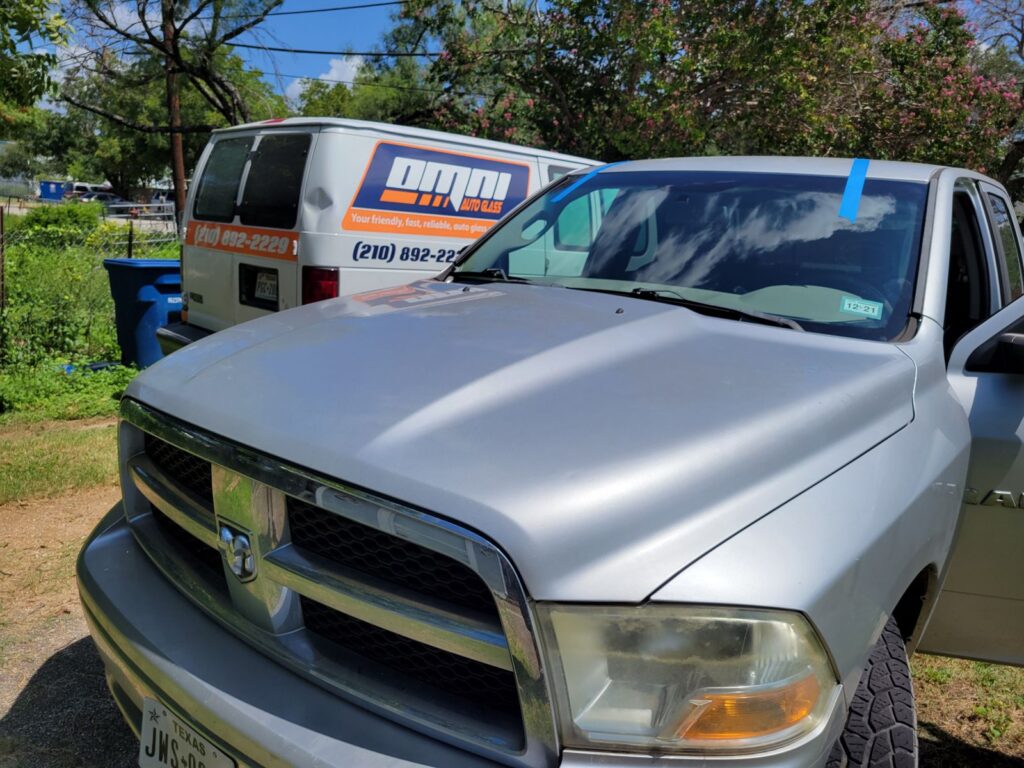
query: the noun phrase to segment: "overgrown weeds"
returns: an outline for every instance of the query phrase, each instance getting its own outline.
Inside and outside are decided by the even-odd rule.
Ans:
[[[71,368],[52,363],[33,366],[14,366],[6,370],[0,370],[0,423],[46,419],[78,419],[108,416],[116,413],[119,395],[137,373],[136,369],[119,366],[93,371],[87,367]]]
[[[70,203],[34,208],[24,216],[7,218],[4,242],[7,307],[0,309],[0,415],[23,414],[25,418],[82,418],[112,413],[114,406],[112,397],[122,390],[134,373],[130,368],[89,373],[88,363],[120,360],[114,321],[114,307],[103,259],[127,256],[129,239],[135,255],[150,258],[175,258],[179,248],[173,233],[137,229],[119,221],[103,221],[99,205]]]

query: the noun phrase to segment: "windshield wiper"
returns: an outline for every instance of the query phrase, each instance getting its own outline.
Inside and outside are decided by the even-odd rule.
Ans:
[[[804,331],[803,327],[796,321],[786,317],[749,310],[744,310],[693,300],[672,289],[654,289],[639,287],[631,289],[630,294],[639,298],[650,299],[679,305],[701,313],[745,321],[790,328],[799,331]]]
[[[789,318],[750,310],[744,310],[693,300],[672,289],[654,289],[638,287],[628,291],[600,288],[591,288],[575,286],[564,286],[573,289],[605,293],[613,295],[629,295],[639,298],[663,302],[685,307],[702,314],[793,329],[800,331],[805,330],[798,322]]]
[[[449,276],[450,281],[457,281],[460,279],[522,283],[529,283],[533,282],[522,277],[510,276],[502,269],[498,267],[490,267],[479,271],[465,270],[452,272]]]

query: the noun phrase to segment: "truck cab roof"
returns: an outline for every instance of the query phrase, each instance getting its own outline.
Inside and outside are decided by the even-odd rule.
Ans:
[[[846,176],[850,174],[853,158],[826,158],[763,156],[715,156],[705,157],[670,158],[629,161],[602,168],[601,173],[644,171],[686,171],[768,173],[825,176]],[[945,166],[881,160],[869,160],[866,177],[872,179],[926,183]],[[964,174],[981,178],[978,174],[964,170]]]

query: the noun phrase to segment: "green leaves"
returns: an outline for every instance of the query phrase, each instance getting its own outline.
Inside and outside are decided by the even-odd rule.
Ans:
[[[701,154],[793,154],[870,157],[939,162],[991,169],[1021,106],[1016,83],[1002,74],[982,71],[967,22],[954,6],[930,0],[900,12],[868,0],[727,0],[710,4],[699,0],[553,0],[540,8],[529,2],[482,0],[416,0],[406,5],[389,47],[405,42],[445,53],[427,66],[427,82],[443,91],[433,112],[440,127],[496,139],[528,143],[609,161],[623,158]]]
[[[101,227],[99,206],[72,202],[35,208],[23,217],[9,217],[6,235],[6,264],[7,308],[0,313],[0,371],[35,365],[52,359],[77,360],[117,359],[118,353],[113,325],[113,309],[106,273],[102,266],[103,249],[89,240]]]
[[[66,41],[66,24],[60,16],[52,12],[51,5],[47,0],[4,0],[0,5],[0,100],[16,106],[29,106],[46,93],[51,84],[50,71],[57,61],[56,54],[37,48],[42,45],[59,45]]]

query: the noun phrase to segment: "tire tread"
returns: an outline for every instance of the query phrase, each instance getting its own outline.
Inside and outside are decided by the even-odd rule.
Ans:
[[[826,768],[915,768],[918,764],[918,751],[916,709],[908,658],[904,642],[894,619],[890,618],[871,654],[853,699],[843,734],[834,746],[826,764]]]

